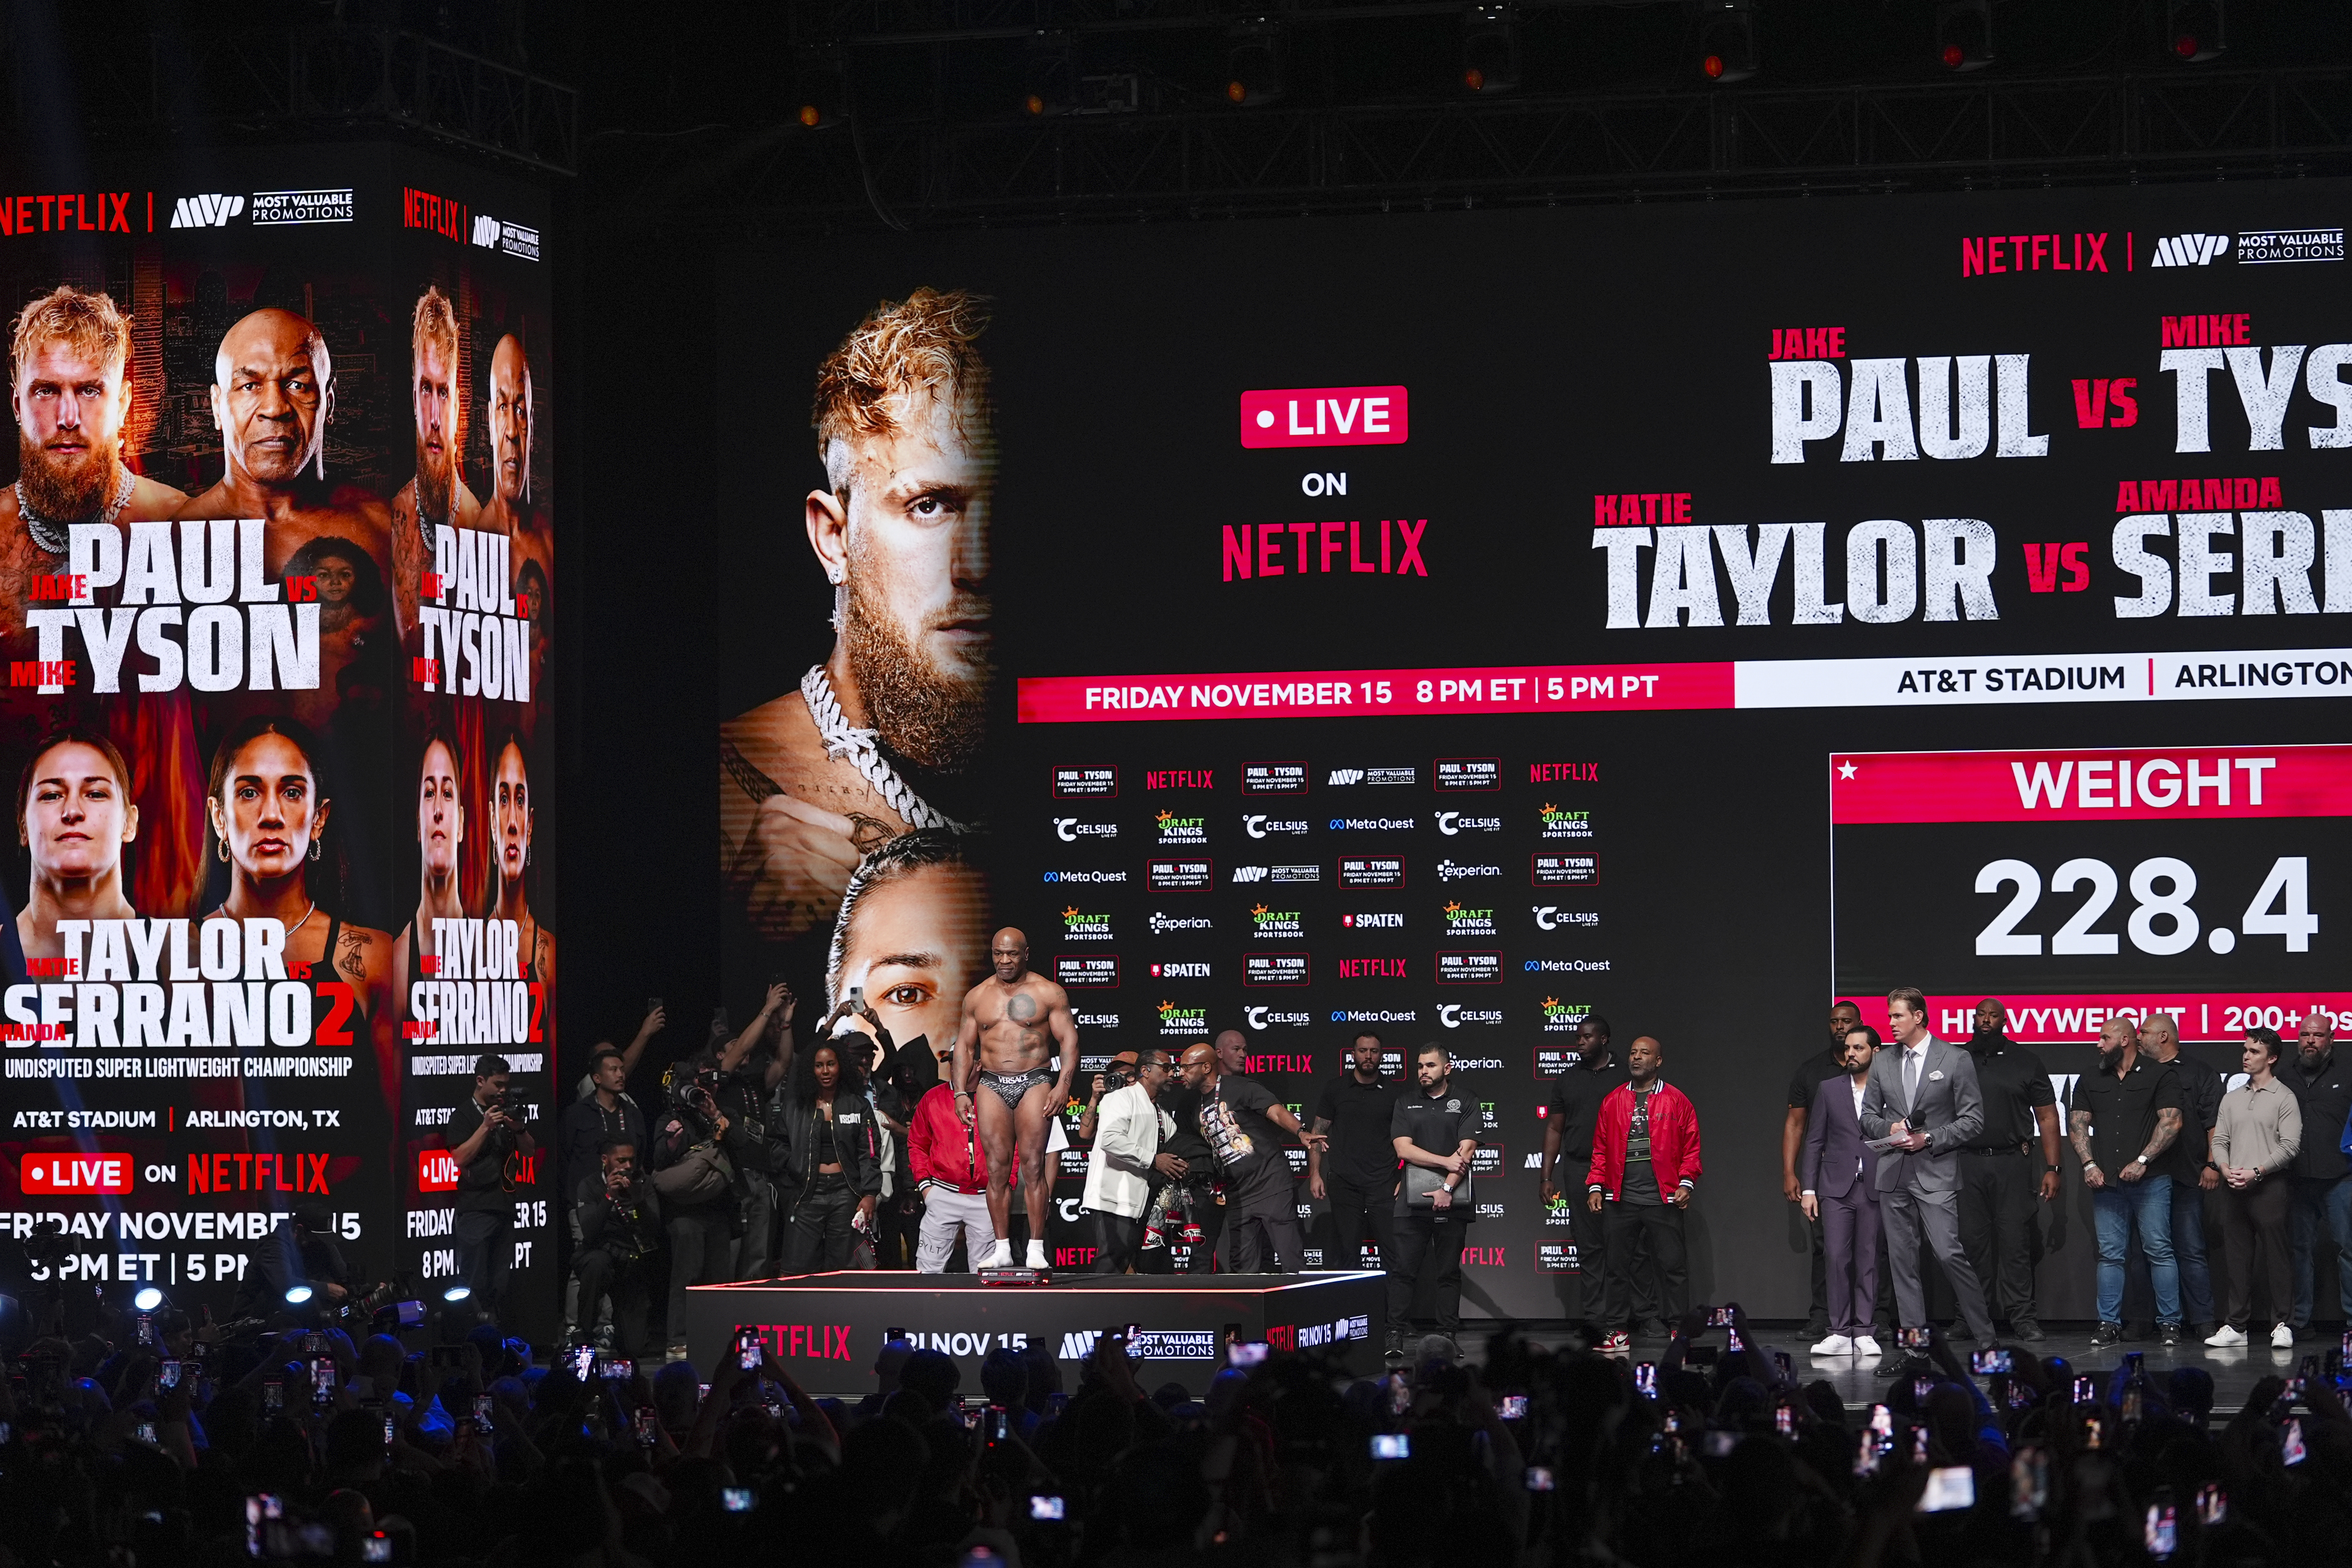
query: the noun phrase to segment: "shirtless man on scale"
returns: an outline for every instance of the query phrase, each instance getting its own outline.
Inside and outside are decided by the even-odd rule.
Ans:
[[[993,974],[966,994],[949,1075],[958,1115],[980,1135],[987,1161],[987,1205],[998,1240],[987,1260],[975,1270],[1012,1267],[1009,1239],[1010,1180],[1016,1141],[1029,1231],[1026,1267],[1047,1268],[1044,1239],[1054,1170],[1046,1159],[1047,1128],[1057,1110],[1066,1103],[1078,1056],[1076,1029],[1065,988],[1028,970],[1029,946],[1023,932],[1007,926],[994,934],[989,947]],[[1059,1054],[1058,1076],[1049,1063]]]

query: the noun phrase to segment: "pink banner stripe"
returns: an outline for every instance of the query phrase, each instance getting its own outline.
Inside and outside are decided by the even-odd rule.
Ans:
[[[1075,723],[1151,719],[1301,718],[1321,716],[1460,715],[1727,708],[1734,703],[1733,664],[1727,663],[1506,666],[1208,674],[1027,677],[1018,682],[1019,719],[1024,723]]]
[[[2330,816],[2352,813],[2352,746],[2287,746],[2151,749],[1832,754],[1830,759],[1832,820],[1835,823],[2145,820]]]
[[[1963,1043],[1972,1032],[1974,1009],[1986,994],[2002,1001],[2010,1019],[2005,1031],[2012,1040],[2027,1045],[2094,1042],[2108,1018],[2126,1018],[2137,1021],[2158,1010],[2175,1016],[2183,1040],[2239,1042],[2248,1028],[2260,1024],[2277,1030],[2291,1047],[2302,1019],[2316,1011],[2327,1015],[2339,1030],[2352,1025],[2352,992],[2189,992],[2152,990],[2084,994],[2037,995],[1994,992],[1927,996],[1927,1014],[1932,1033],[1950,1042]],[[1885,996],[1849,995],[1868,1024],[1885,1032],[1887,1006]]]

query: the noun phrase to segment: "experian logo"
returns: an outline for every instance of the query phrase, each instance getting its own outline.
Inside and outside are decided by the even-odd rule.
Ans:
[[[2231,248],[2231,236],[2226,234],[2192,234],[2158,238],[2150,265],[2154,267],[2205,267]]]
[[[1177,931],[1209,930],[1213,928],[1213,916],[1171,916],[1155,911],[1149,918],[1149,928],[1155,934]]]
[[[1442,881],[1497,877],[1501,875],[1501,868],[1497,865],[1460,864],[1447,860],[1440,860],[1438,870]]]
[[[225,227],[230,220],[242,214],[246,210],[247,197],[241,194],[203,194],[178,198],[168,226],[172,229],[188,229],[203,227]]]

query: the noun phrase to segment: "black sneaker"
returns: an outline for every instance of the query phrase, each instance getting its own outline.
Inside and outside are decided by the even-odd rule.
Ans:
[[[1383,1358],[1391,1365],[1401,1364],[1405,1358],[1405,1336],[1401,1331],[1391,1330],[1387,1334]]]
[[[2160,1345],[2165,1349],[2178,1348],[2182,1343],[2182,1333],[2181,1325],[2175,1323],[2164,1323],[2159,1325],[2158,1335]]]
[[[1953,1323],[1945,1333],[1945,1337],[1948,1343],[1972,1342],[1975,1337],[1964,1321]]]
[[[2026,1320],[2013,1324],[2013,1337],[2021,1343],[2037,1343],[2046,1341],[2048,1336],[2037,1322],[2032,1320]]]
[[[2090,1336],[2089,1344],[2095,1348],[2104,1348],[2119,1343],[2123,1336],[2120,1324],[2102,1322]]]

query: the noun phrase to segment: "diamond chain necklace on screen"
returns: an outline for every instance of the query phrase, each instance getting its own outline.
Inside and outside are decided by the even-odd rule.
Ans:
[[[898,774],[878,748],[878,731],[851,726],[841,710],[823,664],[811,667],[800,684],[800,689],[829,758],[847,758],[896,813],[913,829],[945,829],[961,832],[968,830],[929,805]]]
[[[68,539],[58,531],[60,525],[40,516],[29,504],[20,479],[14,486],[21,517],[33,542],[47,553],[61,555],[68,553]],[[101,526],[111,526],[131,499],[136,477],[127,470],[122,473],[112,500],[97,514],[97,522]]]

